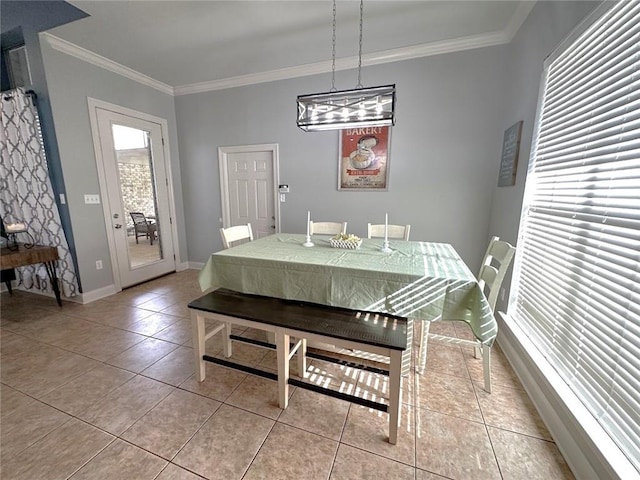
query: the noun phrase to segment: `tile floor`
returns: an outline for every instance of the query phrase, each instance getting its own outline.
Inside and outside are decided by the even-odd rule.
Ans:
[[[190,325],[186,303],[199,295],[196,271],[188,270],[138,286],[85,306],[67,302],[59,309],[53,299],[18,291],[1,294],[0,405],[0,476],[4,479],[217,479],[410,479],[414,480],[459,479],[565,479],[573,476],[499,348],[494,349],[493,362],[494,392],[489,395],[483,390],[481,361],[473,358],[470,349],[430,343],[426,374],[412,374],[404,383],[401,425],[398,445],[387,444],[387,414],[293,387],[287,411],[277,408],[277,383],[209,363],[206,381],[200,384],[193,379]],[[370,398],[385,397],[385,377],[315,361],[309,366],[310,380]],[[237,361],[275,370],[275,353],[241,344],[233,349]],[[458,324],[432,324],[432,331],[468,336]],[[207,345],[208,353],[220,356],[221,348],[214,337]],[[261,332],[245,332],[256,337]]]

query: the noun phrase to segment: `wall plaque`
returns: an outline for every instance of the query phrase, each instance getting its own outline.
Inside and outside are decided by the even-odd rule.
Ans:
[[[498,186],[514,186],[516,181],[517,166],[523,121],[519,121],[505,131],[504,135],[501,160],[499,176]]]

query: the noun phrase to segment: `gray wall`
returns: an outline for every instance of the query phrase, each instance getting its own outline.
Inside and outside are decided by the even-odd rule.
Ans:
[[[497,179],[503,130],[505,81],[504,74],[505,47],[494,47],[371,67],[363,69],[363,84],[370,85],[396,83],[398,100],[396,122],[391,135],[389,186],[388,192],[345,192],[337,190],[338,131],[306,133],[296,128],[296,95],[329,90],[330,75],[313,76],[225,90],[180,96],[175,98],[184,188],[184,200],[190,261],[205,262],[210,253],[222,248],[218,227],[221,214],[217,152],[219,146],[278,143],[280,147],[280,183],[290,184],[291,190],[281,208],[281,229],[287,232],[305,232],[306,210],[311,210],[313,219],[349,221],[349,233],[365,236],[367,222],[382,223],[387,211],[391,223],[412,224],[411,239],[451,242],[473,269],[478,268],[487,243],[492,193]],[[356,82],[356,71],[340,72],[335,84],[340,88],[352,88]]]
[[[86,100],[87,95],[168,119],[169,125],[181,258],[203,263],[211,252],[222,248],[218,230],[221,213],[217,153],[218,146],[276,143],[280,144],[280,182],[290,184],[291,191],[282,207],[282,231],[303,233],[307,209],[318,220],[348,220],[350,232],[365,236],[367,221],[381,221],[387,211],[392,223],[412,223],[412,239],[451,242],[474,271],[478,269],[489,236],[495,234],[515,242],[543,60],[584,16],[596,7],[596,2],[538,2],[512,44],[365,68],[362,73],[364,85],[396,83],[398,91],[397,123],[392,132],[390,156],[390,183],[388,192],[342,192],[337,190],[338,132],[304,133],[295,126],[295,98],[298,94],[326,91],[331,83],[329,74],[204,93],[172,97],[51,49],[46,45],[41,46],[46,71],[84,290],[91,290],[112,284],[102,206],[83,204],[83,194],[99,192]],[[518,120],[525,120],[516,187],[496,188],[503,131]],[[337,72],[337,87],[348,88],[355,86],[356,71]],[[103,271],[94,270],[97,258],[106,261]]]
[[[509,80],[506,85],[505,96],[505,114],[503,123],[504,129],[520,120],[524,120],[517,173],[516,185],[511,187],[493,187],[493,197],[489,227],[491,234],[515,244],[517,240],[521,209],[531,145],[538,99],[540,82],[542,78],[544,60],[581,21],[598,6],[599,2],[538,2],[512,42],[508,45],[505,75]],[[498,309],[505,310],[508,298],[506,294],[504,300],[498,299]],[[505,285],[510,285],[510,276],[505,280]]]
[[[168,123],[174,194],[176,199],[176,219],[179,235],[179,250],[182,261],[187,260],[186,239],[182,201],[182,187],[174,104],[173,97],[88,63],[54,50],[45,42],[41,42],[43,56],[60,154],[61,163],[67,190],[67,199],[76,245],[76,249],[84,293],[111,285],[113,280],[102,205],[84,204],[84,193],[100,193],[94,149],[89,119],[87,96],[166,119]],[[103,260],[104,268],[98,271],[95,267],[96,260]]]

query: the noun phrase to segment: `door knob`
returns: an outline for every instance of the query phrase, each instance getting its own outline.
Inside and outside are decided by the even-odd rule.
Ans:
[[[120,224],[115,224],[115,228],[117,229],[121,229],[122,227],[122,225]]]
[[[275,225],[271,225],[270,228],[275,229],[276,228]]]

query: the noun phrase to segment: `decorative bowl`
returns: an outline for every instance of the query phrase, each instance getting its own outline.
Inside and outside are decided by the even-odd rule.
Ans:
[[[330,242],[331,247],[335,248],[348,249],[359,249],[362,243],[362,239],[358,239],[357,241],[349,240],[338,240],[331,237]]]

